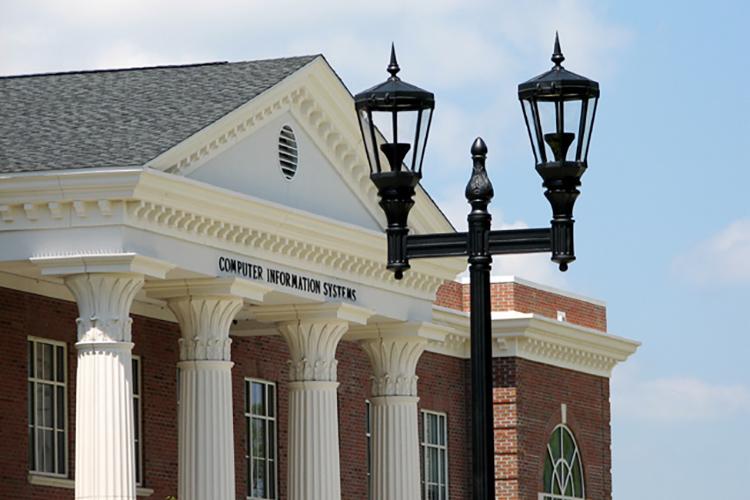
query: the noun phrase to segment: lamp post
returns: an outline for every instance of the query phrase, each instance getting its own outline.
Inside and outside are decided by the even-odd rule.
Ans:
[[[470,324],[472,403],[472,444],[473,496],[476,500],[494,500],[494,445],[492,399],[492,357],[490,283],[492,255],[551,252],[551,258],[563,272],[575,258],[573,242],[573,206],[579,193],[580,179],[587,166],[587,155],[599,94],[598,83],[566,70],[562,65],[564,57],[556,34],[552,69],[518,86],[518,93],[538,172],[542,178],[546,197],[551,204],[553,216],[549,227],[512,230],[491,230],[491,214],[486,209],[493,196],[493,188],[485,169],[487,147],[481,138],[476,139],[471,148],[473,170],[465,191],[470,207],[467,232],[409,235],[407,221],[417,186],[422,176],[422,165],[434,107],[434,94],[401,80],[393,46],[388,71],[391,75],[386,81],[356,95],[355,106],[371,172],[371,179],[377,188],[387,222],[387,268],[393,271],[396,279],[400,279],[409,267],[409,259],[468,256],[471,297]]]

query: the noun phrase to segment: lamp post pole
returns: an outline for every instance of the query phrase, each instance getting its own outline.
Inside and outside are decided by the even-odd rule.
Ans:
[[[472,435],[473,465],[473,490],[475,499],[494,499],[494,430],[493,421],[492,366],[491,311],[490,276],[492,260],[489,247],[489,236],[491,228],[491,216],[487,207],[494,193],[485,169],[485,162],[487,149],[482,139],[477,139],[472,147],[473,168],[472,175],[466,187],[466,197],[472,207],[468,219],[468,256],[470,279],[470,332],[472,407],[472,420],[474,427]]]
[[[580,179],[587,167],[587,155],[599,94],[598,83],[566,70],[562,65],[564,59],[556,36],[551,70],[519,85],[518,92],[538,172],[542,178],[546,197],[551,205],[553,216],[549,227],[511,230],[492,230],[488,206],[494,194],[485,166],[487,147],[481,137],[475,140],[471,149],[473,168],[465,193],[471,208],[468,218],[468,232],[410,235],[407,220],[422,173],[422,163],[434,106],[434,94],[403,81],[397,76],[400,71],[393,48],[386,81],[356,95],[355,104],[373,182],[377,188],[381,206],[387,218],[387,266],[399,280],[410,267],[409,259],[466,256],[469,264],[471,298],[470,322],[473,496],[475,500],[495,500],[491,308],[490,274],[493,255],[546,252],[563,272],[575,258],[573,242],[573,206],[579,193]],[[554,118],[554,130],[544,133],[542,117],[546,113]],[[401,116],[410,116],[412,127],[398,122]]]

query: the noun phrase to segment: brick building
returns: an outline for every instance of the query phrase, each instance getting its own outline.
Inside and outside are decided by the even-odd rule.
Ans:
[[[419,260],[400,282],[385,271],[383,221],[361,146],[350,95],[322,56],[261,61],[24,76],[0,78],[0,318],[3,390],[0,395],[0,498],[195,499],[384,500],[468,500],[471,496],[467,285],[453,280],[465,267],[461,260]],[[607,333],[605,304],[514,278],[496,278],[492,285],[496,478],[498,499],[610,499],[609,374],[634,351],[639,344]],[[420,187],[410,223],[416,233],[453,231],[444,215]]]

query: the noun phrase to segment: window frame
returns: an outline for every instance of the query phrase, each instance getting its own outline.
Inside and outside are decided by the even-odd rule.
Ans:
[[[450,496],[449,483],[449,461],[447,413],[422,409],[421,414],[420,458],[422,499],[427,499],[429,485],[437,484],[439,490],[444,486],[444,496],[439,492],[439,500],[449,500]],[[440,450],[444,451],[445,459],[443,466],[443,472],[445,480],[444,485],[439,482],[436,483],[427,481],[426,452],[427,448],[433,448],[438,450],[438,458],[440,455]],[[426,439],[427,433],[427,423],[430,416],[438,418],[438,433],[440,428],[440,421],[442,418],[443,424],[443,435],[444,445],[437,443],[427,443]]]
[[[372,404],[370,400],[366,398],[365,403],[365,427],[366,449],[366,469],[367,491],[367,496],[368,500],[372,500],[372,450]]]
[[[545,454],[544,463],[542,467],[542,491],[538,496],[538,500],[583,500],[586,498],[585,471],[583,460],[580,449],[572,429],[564,423],[560,423],[554,427],[550,434],[545,447]],[[564,493],[566,488],[562,487],[563,493],[554,493],[553,488],[558,465],[560,461],[564,462],[567,471],[570,477],[570,481],[574,481],[573,476],[575,467],[577,464],[580,474],[580,482],[581,496],[577,496],[574,490],[572,496]],[[559,429],[563,431],[560,435],[560,457],[556,459],[552,454],[551,444]],[[574,451],[571,457],[571,464],[565,457],[564,440],[564,434],[566,432],[572,442]],[[545,476],[548,460],[552,467],[553,472],[550,476],[549,480],[549,484],[545,484]],[[575,481],[571,487],[575,489]],[[567,486],[567,479],[563,486]]]
[[[248,480],[245,495],[248,500],[275,500],[279,498],[278,479],[278,463],[279,459],[278,452],[278,389],[276,382],[250,377],[244,378],[244,404],[243,413],[245,420],[245,430],[246,434],[245,445],[245,455],[246,471]],[[273,444],[273,471],[274,477],[273,492],[273,496],[269,497],[259,497],[251,495],[252,487],[252,473],[253,475],[252,465],[253,461],[252,452],[250,427],[252,418],[258,418],[266,421],[266,453],[264,459],[267,465],[268,461],[272,461],[268,459],[268,448],[271,443]],[[265,385],[265,404],[268,408],[268,387],[273,387],[273,416],[263,415],[258,415],[251,412],[251,406],[249,398],[252,397],[252,384],[255,383]],[[273,421],[273,433],[272,440],[268,438],[268,421]],[[268,477],[268,470],[266,473],[266,480]]]
[[[34,436],[33,456],[28,457],[29,474],[59,478],[67,478],[69,473],[69,405],[68,382],[68,355],[66,342],[33,336],[27,336],[27,350],[33,344],[34,376],[28,375],[32,368],[28,365],[30,352],[27,351],[27,409],[27,429],[33,430]],[[51,472],[39,470],[38,440],[37,435],[39,425],[36,421],[36,392],[37,384],[50,384],[53,388],[62,387],[63,401],[63,411],[62,428],[64,448],[63,453],[63,472]],[[57,361],[56,348],[62,348],[62,366],[63,381],[41,379],[36,377],[37,373],[36,361],[37,353],[37,347],[40,343],[53,346],[53,373],[57,373]],[[53,443],[54,449],[54,462],[57,463],[57,434],[61,431],[56,427],[57,413],[57,390],[53,390],[53,424],[52,429],[54,437]],[[29,384],[33,384],[33,394],[29,394]],[[32,443],[27,443],[30,450]]]
[[[133,382],[132,387],[134,414],[137,407],[137,411],[138,418],[134,415],[134,455],[137,460],[135,470],[136,486],[143,486],[144,480],[143,441],[143,407],[142,403],[143,393],[142,364],[142,358],[138,355],[131,355],[131,365],[133,368]],[[137,393],[135,383],[137,371]]]

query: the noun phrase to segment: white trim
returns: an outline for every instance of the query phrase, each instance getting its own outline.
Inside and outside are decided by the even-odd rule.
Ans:
[[[34,473],[28,473],[27,480],[29,484],[38,486],[53,487],[68,489],[75,489],[75,479],[52,477]],[[137,496],[142,497],[147,497],[153,495],[154,491],[152,488],[137,487],[136,492]]]
[[[566,297],[590,303],[599,306],[606,307],[606,303],[604,300],[592,298],[587,296],[541,283],[528,280],[511,275],[497,276],[492,275],[490,281],[492,284],[513,283],[541,290]],[[458,281],[462,284],[470,284],[470,277],[466,276],[462,276]]]
[[[52,478],[64,478],[68,476],[70,468],[69,444],[70,436],[69,407],[68,360],[68,347],[66,342],[32,336],[27,336],[27,349],[30,341],[34,347],[33,355],[35,364],[32,376],[27,375],[30,367],[26,366],[26,380],[34,385],[34,394],[27,396],[34,399],[34,416],[32,425],[32,415],[27,415],[26,431],[30,427],[34,428],[35,441],[34,452],[34,470],[37,466],[37,440],[36,429],[39,425],[36,421],[37,408],[36,403],[36,383],[51,385],[54,389],[53,394],[53,402],[57,397],[57,387],[63,387],[63,426],[62,431],[64,436],[63,465],[63,472],[48,472],[36,470],[29,471],[29,473]],[[36,376],[37,369],[36,362],[36,352],[38,344],[45,344],[53,346],[52,362],[53,360],[53,372],[51,380],[41,379]],[[51,427],[53,438],[54,452],[53,461],[56,469],[57,461],[57,438],[60,431],[57,427],[57,404],[53,403],[53,422]],[[56,347],[62,348],[63,358],[63,379],[60,383],[56,378],[57,370],[55,370],[57,364]],[[28,364],[28,351],[25,357]]]
[[[385,236],[381,233],[204,183],[146,168],[142,169],[113,169],[96,172],[60,172],[32,177],[9,177],[3,180],[0,192],[0,208],[4,207],[8,222],[0,224],[0,231],[55,230],[77,228],[130,227],[242,255],[364,284],[399,293],[407,293],[420,298],[432,300],[437,289],[445,280],[454,278],[461,269],[453,259],[428,259],[415,261],[410,272],[400,281],[396,281],[384,265]],[[120,262],[119,271],[125,269],[161,278],[169,269],[169,264],[154,259],[147,261],[117,249],[79,252],[74,255],[32,255],[38,262],[55,266],[45,272],[81,272],[83,257],[120,255],[123,262],[130,256],[134,263]],[[39,217],[29,220],[23,206],[34,204]],[[57,269],[56,263],[63,264],[62,269]]]
[[[604,377],[610,377],[612,370],[616,364],[624,361],[637,350],[641,343],[631,340],[567,322],[560,322],[537,314],[508,311],[492,313],[493,357],[518,357],[551,365]],[[426,349],[428,351],[464,358],[469,358],[469,313],[438,306],[433,306],[433,322],[452,329],[443,342],[430,341]]]
[[[279,456],[278,439],[278,427],[279,423],[278,412],[278,392],[276,382],[252,377],[244,377],[243,390],[245,397],[243,412],[245,420],[245,429],[247,433],[249,427],[248,422],[253,418],[257,418],[267,421],[273,421],[274,425],[273,441],[274,451],[274,457],[273,461],[274,469],[274,494],[271,498],[275,499],[279,498],[279,486],[278,469]],[[268,413],[268,392],[267,387],[273,387],[274,398],[273,416],[252,414],[249,410],[250,406],[250,402],[247,397],[252,395],[252,383],[257,383],[266,386],[265,397],[266,412]],[[245,497],[249,500],[267,500],[267,497],[253,497],[249,495],[251,484],[246,484],[247,490]],[[246,449],[245,462],[246,467],[250,467],[253,458],[250,449]],[[268,464],[268,450],[266,450],[266,458],[263,460]],[[249,443],[250,439],[247,435],[244,443]],[[247,475],[250,477],[252,473],[246,470]],[[265,447],[268,448],[268,440]]]
[[[145,478],[145,470],[143,458],[143,437],[144,433],[143,424],[144,420],[143,415],[143,406],[142,402],[143,394],[142,359],[140,355],[133,354],[131,357],[131,363],[137,364],[137,369],[133,373],[137,372],[138,382],[138,393],[136,394],[134,382],[133,385],[133,406],[138,408],[138,420],[134,419],[134,425],[137,425],[140,433],[136,436],[134,431],[134,439],[138,438],[138,445],[135,450],[135,455],[138,459],[138,465],[140,466],[135,468],[136,482],[136,486],[142,486]],[[140,481],[137,480],[140,475]]]
[[[426,467],[426,459],[425,452],[426,448],[434,448],[438,450],[438,457],[441,450],[445,450],[445,462],[443,471],[445,478],[445,496],[439,500],[448,500],[450,496],[449,474],[448,425],[447,413],[423,409],[421,410],[422,424],[422,433],[420,441],[421,447],[421,486],[423,498],[427,499],[427,483],[426,478],[427,474]],[[438,417],[438,433],[440,428],[440,419],[443,419],[443,431],[444,445],[426,442],[426,436],[427,416],[432,415]],[[431,483],[436,484],[440,487],[442,483]]]

